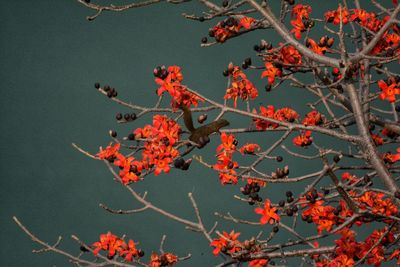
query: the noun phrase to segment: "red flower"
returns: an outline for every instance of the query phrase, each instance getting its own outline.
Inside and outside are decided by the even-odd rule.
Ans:
[[[256,259],[249,262],[249,267],[262,267],[267,265],[268,264],[268,260],[264,259]]]
[[[236,149],[236,139],[234,135],[226,134],[224,131],[221,135],[221,138],[222,144],[220,144],[217,148],[217,152],[219,152],[222,150],[226,151],[227,152],[234,152]]]
[[[297,4],[293,7],[292,12],[292,17],[296,17],[302,19],[304,18],[307,19],[309,18],[309,14],[310,14],[312,10],[311,6],[299,4]]]
[[[93,251],[94,255],[97,256],[99,251],[102,250],[108,250],[108,255],[109,257],[113,257],[117,252],[121,252],[123,250],[123,246],[125,246],[125,242],[121,239],[114,235],[110,232],[106,233],[108,234],[104,234],[100,235],[100,241],[94,243],[92,246],[95,247]]]
[[[256,128],[259,130],[264,130],[270,127],[275,128],[279,127],[278,126],[277,124],[269,122],[265,120],[259,119],[253,119],[255,123]],[[268,118],[274,118],[275,110],[274,106],[270,105],[266,108],[260,105],[260,115],[264,116]],[[255,108],[252,112],[255,114],[257,114],[257,110],[256,112]]]
[[[281,48],[280,52],[283,63],[289,65],[301,65],[302,63],[302,59],[301,55],[297,49],[293,46],[292,45],[288,45]]]
[[[282,76],[282,72],[281,69],[274,67],[274,65],[270,62],[266,62],[265,65],[265,71],[263,71],[261,76],[262,78],[267,77],[268,77],[268,80],[269,84],[273,84],[275,80],[276,77],[280,77]]]
[[[240,20],[239,24],[245,28],[246,29],[250,29],[252,25],[255,21],[255,19],[250,17],[244,17]]]
[[[301,37],[301,33],[307,30],[304,24],[302,19],[301,18],[297,18],[297,19],[291,21],[292,26],[294,27],[290,32],[294,33],[295,37],[298,39],[302,38]]]
[[[383,100],[385,99],[392,103],[395,102],[396,99],[395,95],[396,95],[400,94],[400,88],[397,83],[393,83],[389,85],[387,85],[385,81],[381,80],[377,82],[379,87],[382,91],[379,96]]]
[[[154,171],[155,176],[158,176],[162,171],[166,173],[168,173],[170,172],[170,168],[169,163],[173,162],[172,161],[172,159],[168,157],[160,159],[155,159],[154,162],[155,166],[156,164],[155,173]]]
[[[297,112],[290,108],[286,107],[284,108],[278,109],[274,114],[274,119],[282,121],[292,122],[296,120],[299,116]]]
[[[171,253],[163,253],[162,255],[158,255],[158,254],[153,252],[150,258],[149,266],[152,267],[157,267],[166,266],[170,267],[178,261],[178,257],[175,255]]]
[[[307,131],[298,136],[293,139],[293,143],[297,146],[301,146],[302,147],[311,145],[312,141],[312,139],[311,135],[312,131]]]
[[[120,254],[121,256],[125,255],[125,260],[129,262],[132,261],[132,258],[137,258],[139,257],[139,253],[133,240],[129,240],[127,246],[124,250],[122,250]]]
[[[383,144],[384,142],[383,138],[376,134],[371,133],[371,135],[370,133],[371,137],[373,140],[376,146],[384,145]]]
[[[308,38],[306,43],[307,47],[308,47],[314,52],[321,55],[326,54],[324,53],[328,50],[327,49],[324,45],[324,47],[319,46],[313,39],[309,38]]]
[[[258,92],[256,88],[251,81],[247,79],[246,75],[241,71],[239,67],[235,66],[231,74],[232,74],[233,80],[231,84],[231,87],[227,88],[226,93],[224,97],[224,99],[233,99],[234,101],[234,107],[238,106],[237,105],[237,100],[239,96],[242,100],[252,99],[254,99],[258,96]]]
[[[393,164],[398,161],[400,160],[400,147],[396,149],[398,153],[397,154],[393,154],[389,152],[385,153],[384,152],[383,158],[386,163]]]
[[[95,155],[101,159],[110,159],[115,157],[119,154],[118,152],[120,148],[120,143],[116,143],[113,147],[111,144],[113,143],[110,143],[110,144],[107,148],[103,150],[103,149]]]
[[[302,123],[304,125],[320,125],[324,123],[324,118],[322,114],[315,110],[309,112],[303,120]]]
[[[338,9],[333,11],[329,11],[325,13],[325,18],[327,22],[333,22],[333,24],[338,25],[340,22],[340,16],[342,16],[342,22],[343,24],[347,24],[349,20],[349,13],[347,9],[348,8],[344,8],[338,7]]]
[[[257,151],[259,151],[260,150],[260,146],[257,144],[247,144],[243,146],[243,147],[239,149],[240,153],[245,154],[254,154],[256,150]]]
[[[228,233],[224,231],[223,236],[218,239],[214,239],[211,243],[210,246],[211,246],[215,247],[213,251],[213,255],[216,256],[222,251],[220,250],[225,250],[228,252],[234,253],[241,250],[240,242],[237,239],[240,234],[240,232],[236,233],[232,230],[228,235]]]
[[[267,223],[272,224],[279,221],[280,219],[279,215],[276,213],[277,209],[278,208],[272,207],[269,205],[271,204],[269,199],[266,199],[264,204],[264,208],[256,208],[254,212],[263,216],[260,218],[260,222],[261,224],[265,224]]]

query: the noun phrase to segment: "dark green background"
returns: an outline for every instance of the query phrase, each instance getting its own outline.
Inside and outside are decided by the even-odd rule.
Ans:
[[[75,142],[94,153],[109,142],[108,129],[116,129],[121,137],[150,120],[149,116],[129,125],[117,125],[114,117],[116,113],[129,111],[99,94],[93,87],[94,82],[108,83],[117,88],[121,99],[150,106],[156,99],[152,69],[159,64],[182,66],[186,84],[205,95],[222,102],[226,80],[221,74],[231,60],[238,65],[245,57],[254,56],[252,46],[262,38],[277,43],[277,38],[269,32],[252,33],[240,39],[208,48],[200,48],[200,38],[206,35],[211,24],[185,20],[180,14],[184,12],[201,14],[200,4],[187,4],[176,6],[163,4],[121,13],[105,13],[93,22],[86,21],[84,16],[94,14],[73,0],[4,1],[0,3],[0,83],[2,94],[0,100],[1,122],[1,189],[0,266],[68,266],[66,258],[52,254],[32,255],[31,250],[38,247],[12,222],[12,215],[16,216],[39,237],[51,243],[61,234],[64,238],[62,247],[78,254],[78,245],[69,239],[72,233],[89,243],[96,241],[100,233],[111,231],[118,235],[125,234],[139,243],[146,252],[146,262],[152,250],[157,251],[162,234],[167,234],[166,250],[182,255],[193,253],[192,260],[181,265],[210,266],[221,260],[212,256],[210,246],[201,235],[183,230],[183,226],[151,212],[124,216],[112,215],[97,207],[100,202],[115,208],[131,209],[139,206],[119,184],[115,183],[103,164],[86,157],[72,148],[71,143]],[[216,174],[202,168],[195,162],[187,173],[172,170],[171,174],[145,178],[144,182],[133,185],[140,191],[149,190],[149,201],[188,219],[195,219],[187,197],[187,192],[193,192],[207,225],[211,227],[215,219],[213,211],[225,212],[229,210],[236,216],[252,220],[259,219],[250,207],[233,199],[232,195],[239,192],[239,186],[220,186]],[[259,89],[260,96],[255,103],[273,104],[279,107],[303,103],[307,96],[297,89],[283,89],[266,95],[262,89],[265,82],[259,79],[260,73],[249,74]],[[242,235],[244,240],[258,233],[260,227],[247,227],[221,222],[219,230],[247,229]],[[284,164],[301,169],[296,175],[313,169],[304,167],[308,162],[296,162],[288,160],[281,164],[271,163],[265,164],[267,173]],[[265,188],[261,195],[277,200],[283,197],[286,186]],[[194,153],[204,155],[212,162],[218,140],[215,136],[209,147]],[[264,149],[276,139],[277,135],[257,136]],[[316,14],[323,9],[322,1],[316,1],[313,7]],[[233,126],[245,125],[231,119]],[[262,229],[268,234],[270,227],[266,226]],[[302,105],[300,112],[309,111]],[[330,8],[336,5],[337,1],[332,1]],[[281,237],[286,237],[282,230]]]

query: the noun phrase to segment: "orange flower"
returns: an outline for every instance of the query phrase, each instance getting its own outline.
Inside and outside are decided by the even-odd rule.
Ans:
[[[237,100],[239,96],[242,100],[253,99],[254,99],[258,97],[258,92],[256,88],[251,81],[247,79],[246,75],[242,72],[238,66],[234,66],[232,73],[231,71],[232,79],[231,87],[227,88],[226,93],[224,97],[224,99],[233,99],[234,101],[234,107],[238,106],[237,105]]]
[[[275,80],[276,77],[280,77],[282,76],[282,72],[281,69],[274,67],[274,65],[270,62],[266,62],[265,65],[265,71],[263,71],[261,76],[262,78],[267,77],[268,77],[268,80],[269,84],[273,84]]]
[[[382,91],[379,96],[383,100],[385,99],[392,103],[396,101],[396,99],[395,95],[396,95],[400,94],[400,88],[397,83],[393,83],[388,86],[385,81],[381,80],[377,82],[379,87]]]
[[[349,256],[345,255],[342,254],[334,259],[334,265],[331,266],[333,267],[335,266],[340,267],[353,267],[355,263],[353,259],[348,257]]]
[[[312,139],[311,135],[312,131],[304,131],[306,132],[298,136],[293,139],[293,143],[297,146],[299,146],[303,147],[311,145],[312,141]]]
[[[239,149],[240,153],[245,154],[254,154],[256,150],[257,151],[260,151],[260,146],[257,144],[247,144],[245,145],[241,148]]]
[[[113,257],[117,252],[121,252],[123,250],[123,246],[125,246],[125,242],[121,239],[114,235],[110,232],[106,233],[108,234],[104,234],[100,235],[100,241],[96,242],[91,246],[96,247],[93,251],[94,255],[97,256],[99,251],[102,250],[108,250],[108,255],[109,257]]]
[[[262,267],[267,265],[268,264],[268,260],[264,259],[256,259],[249,262],[249,267]]]
[[[269,122],[265,120],[259,119],[253,119],[255,123],[256,129],[260,130],[264,130],[270,127],[275,128],[279,127],[278,126],[277,124]],[[266,108],[260,105],[260,115],[264,116],[268,118],[274,118],[275,110],[274,106],[270,105]],[[257,114],[257,112],[254,108],[252,112],[252,113]]]
[[[297,4],[293,7],[292,12],[292,17],[295,17],[303,19],[303,18],[308,19],[310,14],[312,10],[311,6],[299,4]]]
[[[133,240],[129,240],[129,241],[126,248],[123,250],[122,250],[120,254],[121,256],[125,255],[125,260],[129,262],[132,261],[132,258],[138,258],[139,256],[138,249],[137,251],[136,246]]]
[[[170,168],[169,163],[173,162],[172,161],[172,159],[168,157],[161,159],[155,159],[154,164],[155,162],[156,168],[154,173],[156,177],[157,176],[162,172],[168,173],[170,172]]]
[[[292,45],[288,45],[281,48],[280,53],[281,54],[281,58],[284,64],[293,65],[301,65],[302,63],[302,59],[301,55],[297,49],[293,46]]]
[[[324,119],[322,114],[315,110],[314,110],[310,112],[309,112],[303,120],[302,123],[304,125],[319,125],[323,123],[324,123]]]
[[[347,24],[349,20],[349,13],[347,9],[348,8],[344,8],[338,7],[338,9],[337,10],[329,11],[325,13],[325,18],[327,22],[333,22],[333,24],[338,25],[340,22],[340,15],[342,18],[342,22],[343,24]]]
[[[302,19],[301,18],[297,18],[297,19],[291,21],[292,26],[294,27],[290,32],[294,33],[295,37],[298,39],[302,38],[301,37],[301,33],[307,30],[304,24]]]
[[[226,134],[224,131],[221,135],[221,138],[222,144],[217,147],[217,152],[219,152],[222,150],[229,152],[234,152],[236,149],[236,140],[234,135]]]
[[[240,20],[239,24],[245,28],[246,29],[250,29],[252,25],[255,21],[255,19],[250,17],[244,17]]]
[[[149,266],[152,267],[157,267],[166,266],[170,267],[174,264],[177,263],[178,259],[177,256],[171,253],[163,253],[162,255],[158,255],[158,254],[153,252],[150,257],[150,261]]]
[[[326,54],[324,53],[328,50],[327,49],[324,45],[324,47],[320,47],[313,39],[309,38],[308,38],[306,43],[307,47],[308,47],[314,52],[321,55]]]
[[[214,239],[211,243],[210,246],[211,246],[215,247],[213,251],[213,255],[216,256],[223,250],[230,251],[228,252],[234,253],[241,250],[240,242],[237,239],[240,234],[240,232],[236,233],[232,231],[228,234],[227,232],[223,231],[223,236],[218,239]]]
[[[120,148],[120,143],[116,143],[113,147],[112,144],[111,142],[110,144],[107,148],[103,150],[103,149],[95,155],[101,159],[110,159],[115,157],[119,154],[118,152]]]
[[[260,222],[261,224],[265,224],[267,223],[272,224],[279,221],[280,219],[279,215],[276,213],[277,209],[278,208],[272,207],[269,205],[271,204],[269,199],[266,199],[264,204],[264,208],[256,208],[254,212],[263,216],[260,218]]]
[[[383,158],[386,163],[393,164],[398,161],[400,160],[400,147],[396,149],[398,153],[397,154],[393,154],[389,152],[385,153],[384,152]]]
[[[284,108],[278,109],[274,114],[274,119],[282,121],[292,122],[296,120],[299,116],[297,112],[290,108],[286,107]]]

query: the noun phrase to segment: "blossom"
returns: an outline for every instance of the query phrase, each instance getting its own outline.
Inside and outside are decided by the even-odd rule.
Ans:
[[[394,154],[390,153],[391,152],[384,153],[383,158],[386,163],[393,164],[398,161],[400,160],[400,147],[396,149],[398,153]]]
[[[305,131],[298,136],[293,139],[293,143],[297,146],[299,146],[303,147],[311,145],[312,141],[312,139],[311,135],[312,131]]]
[[[253,119],[255,123],[256,129],[260,130],[264,130],[270,127],[275,128],[279,127],[278,126],[276,123],[272,123],[266,120],[258,119]],[[270,105],[267,108],[262,106],[260,106],[260,115],[261,115],[268,118],[274,118],[275,110],[274,106]],[[257,114],[257,112],[254,108],[252,112],[252,113]]]
[[[349,13],[347,8],[338,7],[338,10],[328,11],[324,15],[327,22],[333,22],[333,24],[338,25],[340,22],[342,16],[342,22],[343,24],[347,24],[349,20]]]
[[[157,267],[166,266],[170,267],[178,261],[178,257],[175,255],[171,253],[163,253],[162,255],[158,255],[158,254],[153,252],[150,257],[150,261],[148,265],[151,267]]]
[[[230,134],[226,134],[224,131],[221,135],[221,138],[222,144],[220,144],[217,148],[217,152],[219,152],[223,150],[228,152],[232,152],[236,150],[236,140],[235,136]]]
[[[213,251],[213,255],[216,256],[223,250],[225,250],[231,253],[234,253],[241,250],[240,242],[237,239],[240,234],[239,232],[235,233],[233,230],[228,234],[227,232],[223,231],[223,235],[219,238],[212,241],[210,245],[211,246],[215,247]]]
[[[101,159],[110,159],[116,157],[118,154],[120,147],[120,143],[117,143],[112,146],[112,143],[110,143],[110,145],[105,148],[107,149],[102,150],[95,155]]]
[[[268,80],[269,84],[273,84],[275,82],[275,78],[277,77],[281,77],[282,76],[282,72],[280,68],[274,67],[274,65],[270,62],[266,62],[265,65],[265,71],[263,71],[261,76],[262,78],[267,77],[268,77]]]
[[[260,219],[260,223],[263,224],[269,223],[272,224],[279,221],[280,219],[279,215],[276,213],[277,209],[278,208],[272,207],[271,208],[271,203],[269,199],[266,199],[264,204],[264,208],[257,208],[253,211],[256,211],[254,212],[263,216]]]
[[[288,46],[283,46],[280,50],[281,58],[284,64],[291,65],[301,65],[302,63],[302,59],[301,55],[297,49],[294,46],[290,45],[286,45]]]
[[[267,265],[268,264],[268,260],[264,259],[256,259],[249,262],[249,267],[262,267]]]
[[[121,256],[125,255],[125,260],[129,262],[132,261],[132,258],[138,258],[139,256],[138,250],[136,249],[136,245],[134,241],[133,240],[129,240],[127,245],[125,249],[122,250],[120,254]]]
[[[256,150],[257,151],[261,150],[260,149],[260,146],[257,144],[247,144],[245,145],[239,149],[240,153],[245,154],[254,154]]]
[[[245,29],[249,29],[253,26],[252,25],[255,21],[255,19],[253,18],[244,16],[241,20],[240,19],[239,25],[243,26]]]
[[[274,119],[282,121],[292,122],[298,118],[299,116],[299,114],[291,108],[285,107],[286,108],[282,108],[275,111],[274,115]]]
[[[395,95],[396,95],[400,94],[400,87],[397,83],[393,83],[389,85],[388,85],[385,81],[381,80],[377,82],[379,87],[382,91],[379,96],[382,100],[387,100],[391,103],[395,102],[396,98]]]
[[[172,98],[171,103],[172,108],[177,108],[181,105],[189,106],[192,105],[197,106],[199,101],[203,101],[203,99],[196,95],[188,91],[181,83],[183,77],[180,66],[169,66],[166,71],[167,71],[167,77],[161,77],[159,76],[155,78],[155,82],[160,86],[157,90],[157,95],[161,96],[164,92],[168,92]]]
[[[324,124],[324,118],[322,114],[315,110],[314,110],[310,112],[305,116],[305,117],[302,122],[303,125],[321,125],[323,122]]]
[[[226,89],[226,95],[225,93],[224,99],[233,99],[234,101],[234,107],[238,106],[237,105],[237,100],[240,96],[241,100],[254,99],[258,97],[258,92],[256,88],[253,83],[249,80],[247,78],[245,74],[241,71],[239,67],[235,66],[234,68],[233,66],[233,71],[231,72],[232,78],[232,82],[230,87]]]
[[[324,46],[322,47],[317,44],[313,39],[309,38],[308,37],[306,44],[311,50],[317,54],[324,55],[327,50],[328,49]]]
[[[101,234],[100,237],[100,241],[96,242],[92,245],[94,248],[93,252],[96,257],[98,255],[99,250],[104,250],[108,251],[108,255],[109,257],[113,257],[117,252],[121,252],[125,243],[123,240],[119,238],[115,235],[110,232],[106,233],[108,234]]]

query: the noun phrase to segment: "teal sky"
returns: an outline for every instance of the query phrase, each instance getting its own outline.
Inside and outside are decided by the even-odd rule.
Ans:
[[[208,48],[200,48],[200,41],[212,24],[189,21],[180,16],[183,12],[201,14],[200,4],[167,5],[162,4],[120,13],[106,13],[90,23],[84,18],[94,12],[72,0],[4,1],[0,3],[0,83],[2,95],[0,99],[1,129],[0,133],[1,159],[0,171],[1,237],[0,266],[69,266],[67,259],[53,254],[32,254],[31,250],[38,247],[12,222],[12,216],[16,216],[37,236],[50,243],[55,242],[60,234],[64,238],[61,246],[74,254],[79,253],[79,246],[69,238],[73,233],[90,244],[98,239],[99,234],[109,231],[138,241],[146,253],[146,262],[152,251],[157,251],[163,234],[167,235],[165,249],[182,256],[192,253],[192,260],[182,266],[210,266],[219,262],[219,258],[212,257],[209,245],[201,235],[185,230],[183,226],[151,212],[122,216],[109,214],[98,207],[100,202],[117,209],[131,209],[140,207],[123,187],[113,181],[104,164],[86,157],[72,148],[71,143],[75,142],[93,153],[110,142],[108,131],[114,128],[121,137],[151,120],[148,116],[130,125],[118,125],[114,118],[117,112],[131,112],[98,93],[93,87],[93,83],[109,84],[117,89],[120,97],[128,102],[152,105],[157,100],[152,69],[158,65],[180,65],[183,70],[185,84],[207,96],[222,102],[226,83],[222,73],[230,61],[240,65],[244,58],[255,55],[251,48],[262,38],[277,45],[279,38],[268,32],[251,33],[240,39]],[[187,172],[172,170],[170,174],[151,177],[134,186],[140,192],[148,191],[150,202],[188,219],[196,220],[186,193],[193,192],[207,226],[211,227],[216,219],[212,213],[231,211],[234,215],[251,220],[257,220],[252,208],[234,199],[232,194],[239,194],[239,186],[220,186],[216,173],[204,169],[197,163]],[[299,90],[288,90],[266,95],[263,89],[265,82],[260,79],[260,73],[250,74],[261,95],[255,104],[298,105],[308,98]],[[244,230],[243,239],[257,234],[261,228],[241,226],[221,221],[219,230]],[[194,152],[212,161],[219,140],[215,136],[208,148]],[[266,189],[261,195],[277,199],[284,197],[285,185],[276,190]],[[257,137],[264,149],[278,137],[270,135]],[[289,160],[283,163],[304,169],[304,163]],[[318,1],[314,7],[315,12],[320,12],[325,4]],[[243,121],[231,120],[233,126],[244,126]],[[267,225],[263,230],[267,233],[271,230]],[[332,0],[331,7],[338,3]],[[280,166],[272,163],[273,168]]]

